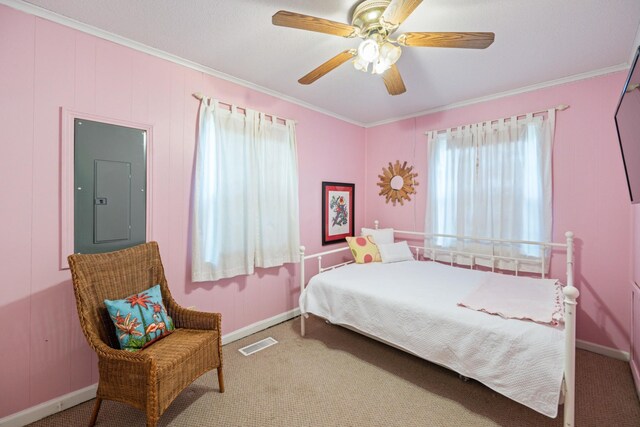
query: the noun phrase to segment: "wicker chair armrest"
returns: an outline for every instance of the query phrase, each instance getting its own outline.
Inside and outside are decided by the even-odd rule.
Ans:
[[[132,352],[124,350],[113,349],[101,341],[94,341],[93,346],[101,362],[104,361],[117,361],[146,364],[152,360],[148,354],[137,352]]]
[[[206,330],[216,330],[220,331],[221,313],[203,312],[189,309],[179,306],[173,306],[170,314],[174,320],[176,328],[182,328]]]
[[[107,346],[108,350],[104,351],[97,351],[98,356],[99,384],[99,395],[107,398],[116,396],[122,401],[144,410],[144,406],[139,405],[140,401],[146,401],[138,395],[144,390],[148,383],[155,384],[157,377],[157,362],[148,354],[141,352],[131,352],[124,350],[116,350]]]
[[[172,318],[176,328],[181,328],[205,330],[214,330],[221,331],[221,313],[204,312],[188,309],[182,306],[169,294],[167,295],[163,295],[166,308],[168,313]]]

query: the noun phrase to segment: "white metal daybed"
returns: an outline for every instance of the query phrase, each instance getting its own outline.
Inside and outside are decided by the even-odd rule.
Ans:
[[[564,427],[574,427],[575,383],[575,306],[579,293],[573,284],[573,233],[566,232],[566,243],[548,243],[513,241],[508,243],[537,245],[550,250],[566,250],[566,286],[561,291],[564,295],[564,324],[555,326],[497,316],[458,306],[460,300],[491,275],[504,282],[506,276],[517,285],[524,280],[541,280],[500,274],[473,269],[475,257],[489,259],[494,265],[498,258],[516,260],[516,267],[522,259],[431,249],[425,254],[423,248],[414,246],[417,258],[430,260],[385,264],[381,263],[355,264],[350,261],[322,267],[323,256],[348,251],[348,247],[305,256],[301,246],[300,284],[301,334],[305,336],[304,317],[312,313],[332,323],[350,328],[483,383],[494,390],[549,417],[557,417],[559,399],[564,398]],[[319,271],[305,287],[305,260],[317,258]],[[471,258],[471,268],[452,266],[457,255]],[[451,260],[451,266],[431,261],[440,252],[446,252]],[[463,239],[505,244],[503,240],[479,239],[454,236]],[[403,234],[425,238],[424,233],[395,231],[394,235]],[[540,261],[544,272],[544,257]]]

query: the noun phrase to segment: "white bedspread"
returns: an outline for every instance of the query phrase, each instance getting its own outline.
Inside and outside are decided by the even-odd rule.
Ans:
[[[409,261],[398,263],[352,264],[313,276],[300,298],[301,313],[310,313],[323,317],[335,324],[347,325],[395,345],[425,359],[447,367],[463,375],[477,380],[496,391],[549,417],[556,417],[563,375],[564,335],[562,327],[504,318],[458,306],[459,301],[485,281],[485,275],[492,273],[463,269],[425,261]]]

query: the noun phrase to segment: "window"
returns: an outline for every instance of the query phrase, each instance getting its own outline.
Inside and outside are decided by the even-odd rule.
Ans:
[[[552,111],[546,119],[529,114],[523,119],[514,118],[465,126],[439,133],[431,132],[429,136],[428,187],[427,210],[425,229],[428,234],[446,234],[508,240],[551,241],[551,153],[554,116]],[[471,251],[477,253],[524,258],[542,256],[542,248],[532,245],[495,245],[474,241],[461,241],[451,238],[438,237],[425,242],[426,247],[434,246],[443,249]],[[497,268],[514,269],[512,262],[497,262]],[[541,267],[528,263],[522,270],[539,271]],[[486,260],[477,259],[476,263],[490,265]]]
[[[192,281],[216,280],[254,272],[254,267],[271,267],[297,261],[299,256],[298,180],[295,124],[287,120],[283,125],[275,118],[269,119],[264,114],[247,109],[243,115],[233,105],[230,111],[216,101],[204,98],[200,108],[199,127],[194,190],[192,237]]]

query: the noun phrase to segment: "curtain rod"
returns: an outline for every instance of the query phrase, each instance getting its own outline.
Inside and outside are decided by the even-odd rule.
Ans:
[[[525,116],[529,114],[537,114],[546,113],[550,109],[554,109],[558,111],[563,111],[569,108],[570,106],[566,104],[559,104],[559,105],[545,109],[531,112],[527,113],[518,114],[510,117],[518,117]],[[449,129],[456,129],[466,125],[458,125],[448,128]],[[447,129],[442,129],[442,130],[435,131],[438,134],[442,133],[447,131]],[[488,120],[492,123],[501,119],[494,119],[492,120]],[[426,135],[434,131],[433,131],[427,131],[423,133]],[[487,121],[480,122],[478,123],[483,123],[487,122]]]
[[[273,122],[273,119],[280,120],[284,122],[288,121],[287,120],[291,121],[295,124],[297,124],[297,121],[279,117],[278,116],[273,114],[263,113],[264,114],[268,117],[272,117],[271,118]],[[199,100],[202,100],[206,96],[200,92],[196,92],[192,94],[192,96]],[[221,101],[218,101],[218,103],[227,106],[231,107],[234,105],[229,103]],[[245,111],[246,113],[247,108],[238,106],[235,108],[238,108]]]

